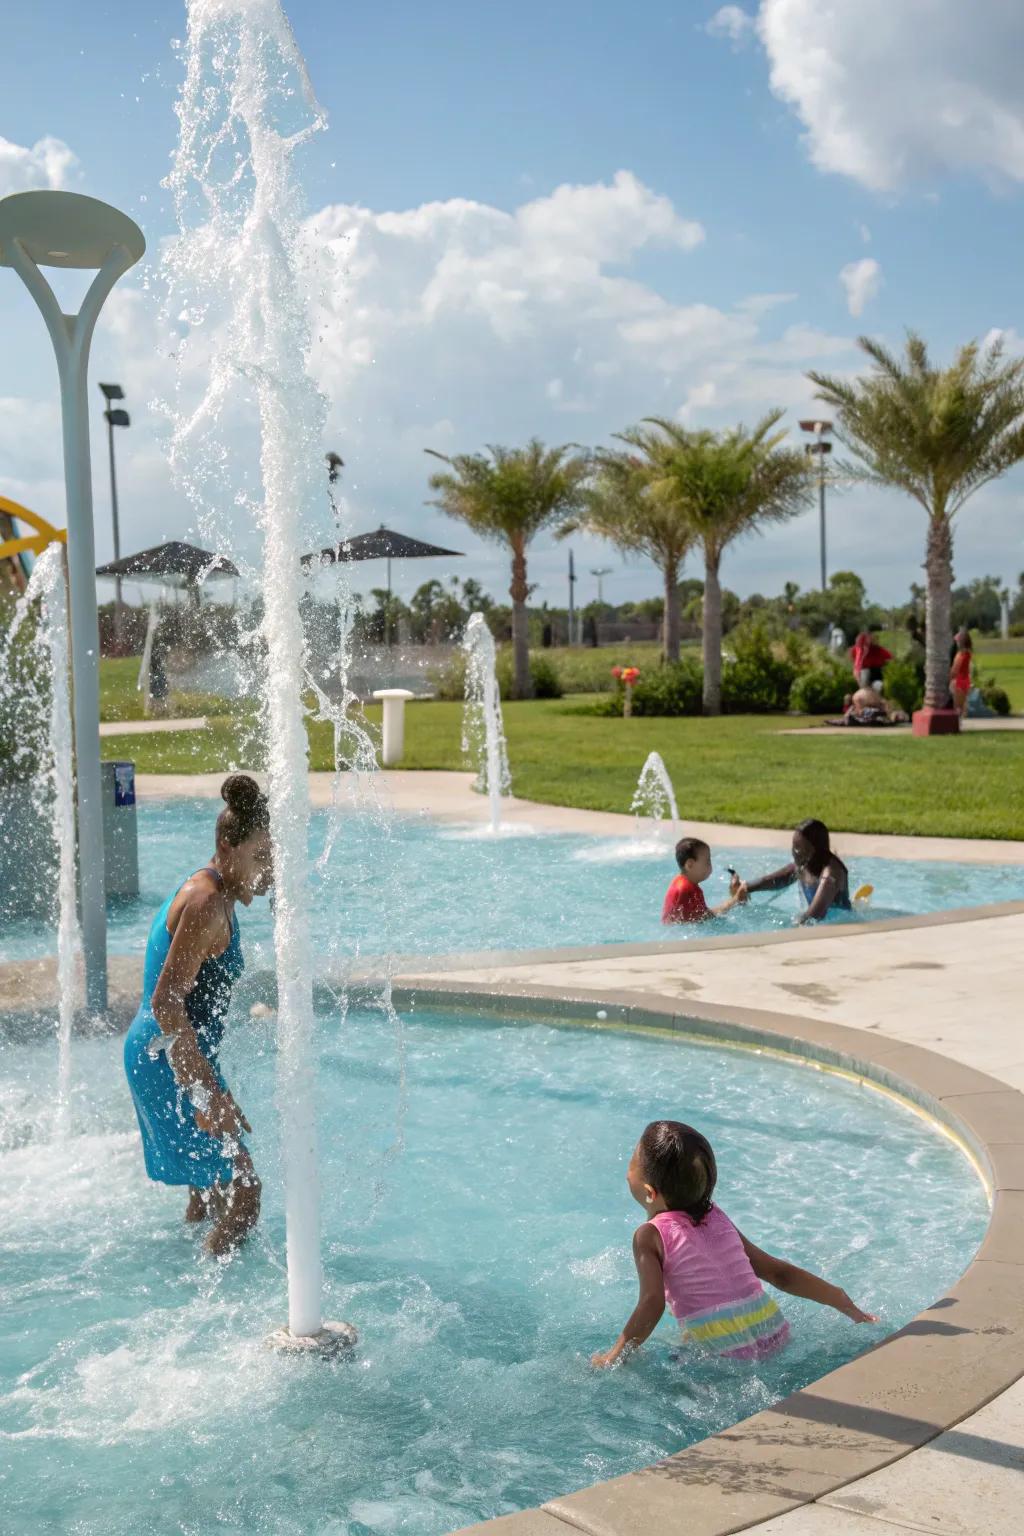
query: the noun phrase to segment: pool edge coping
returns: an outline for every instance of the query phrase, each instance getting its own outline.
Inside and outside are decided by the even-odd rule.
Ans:
[[[956,1284],[906,1325],[858,1357],[746,1420],[645,1468],[546,1501],[543,1505],[462,1528],[460,1536],[554,1536],[567,1525],[590,1536],[632,1536],[656,1522],[677,1530],[684,1494],[687,1536],[729,1536],[820,1500],[913,1453],[997,1397],[1024,1373],[1024,1092],[934,1051],[849,1026],[737,1005],[685,1004],[665,995],[535,984],[509,987],[405,976],[395,980],[394,997],[397,1007],[438,1006],[596,1028],[642,1030],[770,1052],[815,1068],[843,1072],[904,1100],[952,1135],[987,1180],[993,1205],[984,1240]]]

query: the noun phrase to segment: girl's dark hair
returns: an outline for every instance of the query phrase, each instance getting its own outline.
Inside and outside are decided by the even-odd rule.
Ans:
[[[807,866],[812,874],[819,875],[834,856],[830,844],[830,835],[827,827],[820,819],[810,818],[801,822],[795,829],[811,846],[814,851],[812,857]]]
[[[217,840],[222,841],[236,848],[257,833],[268,829],[270,825],[269,803],[266,795],[249,775],[235,774],[226,778],[221,787],[221,795],[226,807],[218,816],[216,827]]]
[[[698,855],[700,851],[709,847],[707,843],[700,839],[693,837],[686,837],[677,842],[675,849],[675,855],[678,867],[683,870],[687,862]]]
[[[669,1119],[649,1123],[640,1138],[638,1156],[644,1180],[654,1188],[670,1209],[681,1211],[697,1223],[701,1222],[712,1208],[713,1194],[717,1180],[717,1166],[712,1148],[705,1137],[688,1125]]]

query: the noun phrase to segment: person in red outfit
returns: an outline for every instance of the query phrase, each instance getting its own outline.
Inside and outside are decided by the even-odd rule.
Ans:
[[[961,631],[957,637],[957,648],[950,671],[950,684],[955,707],[963,718],[967,713],[967,702],[971,687],[972,653],[972,642],[969,632]]]
[[[860,687],[872,687],[881,692],[884,664],[892,659],[892,653],[878,643],[868,631],[862,631],[857,635],[853,646],[850,651],[854,677]]]
[[[666,924],[701,922],[728,912],[737,902],[737,896],[731,896],[717,908],[708,908],[701,886],[713,872],[709,845],[698,838],[683,838],[676,845],[675,854],[680,873],[669,886],[663,905],[662,922]]]

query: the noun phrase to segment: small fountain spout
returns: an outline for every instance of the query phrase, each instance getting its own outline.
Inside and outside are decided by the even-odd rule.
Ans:
[[[471,615],[467,624],[463,644],[466,660],[462,751],[478,765],[478,785],[489,795],[491,832],[498,835],[501,823],[501,798],[509,794],[511,783],[496,669],[496,653],[494,641],[483,614],[478,612]]]
[[[656,837],[668,813],[670,820],[670,831],[674,838],[678,830],[679,814],[672,780],[659,753],[653,750],[647,758],[641,771],[631,804],[631,810],[636,818],[637,835],[641,834],[642,819],[648,820]]]

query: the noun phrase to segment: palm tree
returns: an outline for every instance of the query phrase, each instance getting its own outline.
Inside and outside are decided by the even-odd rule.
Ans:
[[[485,538],[508,544],[512,557],[511,579],[514,697],[527,698],[531,693],[527,612],[528,587],[526,551],[531,539],[544,528],[573,514],[580,507],[589,470],[588,459],[570,444],[547,449],[538,439],[532,439],[524,449],[488,445],[486,454],[460,454],[449,456],[426,449],[450,468],[432,474],[428,485],[438,495],[432,503]]]
[[[617,436],[629,445],[629,450],[598,449],[592,457],[593,474],[586,491],[582,511],[559,530],[558,537],[565,537],[578,528],[607,540],[627,554],[645,554],[661,572],[664,584],[663,653],[665,661],[678,662],[680,651],[680,620],[679,579],[682,565],[694,536],[678,505],[668,499],[651,496],[652,457],[657,445],[648,443],[640,428]]]
[[[666,579],[666,656],[678,659],[678,624],[677,569],[670,563],[676,550],[680,561],[688,546],[699,543],[704,553],[703,642],[703,713],[716,716],[721,710],[722,603],[719,569],[725,548],[742,534],[798,514],[806,506],[810,490],[810,475],[804,453],[781,445],[786,433],[774,431],[784,412],[774,410],[750,432],[741,427],[718,433],[709,430],[691,431],[665,418],[648,418],[641,425],[617,436],[634,452],[609,455],[622,479],[632,465],[630,492],[634,506],[624,506],[622,521],[625,534],[617,537],[610,519],[605,528],[593,527],[625,545],[638,525],[658,529],[663,540],[662,568]],[[669,622],[670,572],[674,635]]]
[[[837,436],[859,461],[854,472],[864,482],[901,489],[923,506],[928,519],[926,554],[926,709],[941,709],[947,703],[951,628],[953,518],[971,495],[1024,458],[1024,359],[1005,361],[1001,342],[983,348],[973,342],[961,348],[948,369],[934,367],[922,337],[910,332],[901,359],[870,338],[861,337],[858,344],[875,366],[852,382],[812,372],[808,376],[835,417]]]

